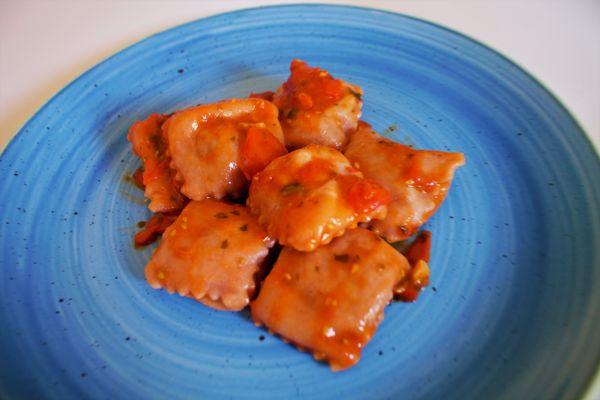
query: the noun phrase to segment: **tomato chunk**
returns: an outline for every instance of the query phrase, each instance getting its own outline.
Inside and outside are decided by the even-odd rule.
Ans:
[[[391,200],[391,196],[389,192],[376,182],[370,179],[363,179],[352,176],[347,176],[347,179],[352,181],[347,190],[347,200],[355,210],[360,213],[368,213],[382,206],[389,204]]]
[[[395,288],[395,299],[405,302],[412,302],[416,300],[422,288],[429,284],[429,275],[430,273],[428,264],[430,256],[431,242],[431,232],[423,230],[414,240],[408,248],[403,253],[411,265],[411,270],[404,280]]]
[[[148,220],[142,231],[135,234],[134,239],[135,246],[145,246],[154,242],[177,218],[177,214],[171,214],[157,213]]]
[[[139,188],[143,190],[145,187],[143,180],[143,174],[144,172],[143,167],[139,167],[134,173],[132,177],[133,177],[133,181],[135,185]]]
[[[251,126],[248,130],[241,149],[240,164],[239,166],[246,178],[250,180],[255,174],[261,171],[274,159],[287,153],[287,151],[283,144],[268,130],[257,126]]]
[[[415,265],[420,259],[428,263],[430,258],[431,244],[431,232],[426,230],[422,230],[409,247],[404,253],[405,256],[408,260],[411,265]]]

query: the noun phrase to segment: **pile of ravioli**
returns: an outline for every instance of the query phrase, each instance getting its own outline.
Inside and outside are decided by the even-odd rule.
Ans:
[[[334,372],[358,363],[362,348],[369,342],[383,318],[384,308],[394,299],[415,301],[420,289],[428,284],[430,233],[419,229],[441,204],[449,190],[455,169],[465,163],[461,153],[413,149],[377,134],[366,122],[361,121],[362,89],[298,60],[292,60],[289,79],[274,91],[185,108],[170,115],[154,114],[132,125],[127,136],[135,153],[144,164],[133,176],[143,189],[153,216],[135,237],[136,246],[146,245],[163,235],[145,270],[147,281],[154,288],[189,297],[217,310],[240,311],[249,305],[253,321],[301,349],[308,349],[316,359],[328,362]],[[403,253],[388,243],[404,241]]]

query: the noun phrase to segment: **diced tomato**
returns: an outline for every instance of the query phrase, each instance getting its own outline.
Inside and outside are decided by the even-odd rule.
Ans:
[[[176,219],[179,214],[170,214],[156,213],[147,222],[143,230],[135,234],[134,239],[135,246],[145,246],[154,242],[160,234],[162,234]]]
[[[395,298],[400,301],[411,302],[416,300],[422,288],[429,284],[429,268],[427,263],[429,262],[431,245],[431,232],[423,230],[414,240],[404,254],[412,267],[408,275],[395,289]]]
[[[372,211],[383,205],[387,205],[391,200],[391,195],[387,190],[374,181],[369,179],[364,179],[351,175],[346,177],[347,192],[346,190],[347,200],[354,209],[360,213],[367,213]]]
[[[143,190],[145,186],[143,180],[143,175],[144,171],[143,167],[139,167],[134,173],[132,177],[133,177],[133,181],[135,185],[139,188]]]
[[[241,150],[239,166],[246,178],[250,180],[255,174],[261,171],[274,159],[287,153],[284,145],[267,130],[263,128],[252,126],[248,130],[243,144]]]
[[[431,244],[431,232],[426,230],[422,230],[414,240],[409,247],[404,253],[405,256],[408,260],[411,265],[415,265],[420,259],[428,263],[430,258]]]
[[[408,282],[403,283],[405,284],[400,285],[395,289],[394,294],[394,298],[399,301],[406,302],[412,302],[416,301],[420,293],[420,289],[421,288],[417,289],[412,285]]]

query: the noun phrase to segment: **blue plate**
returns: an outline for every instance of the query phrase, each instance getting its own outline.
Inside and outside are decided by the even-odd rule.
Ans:
[[[441,27],[396,14],[360,8],[303,5],[245,10],[200,20],[148,38],[101,63],[61,91],[28,122],[0,157],[0,397],[73,399],[194,398],[266,398],[541,399],[579,397],[590,387],[600,361],[600,163],[594,150],[573,118],[539,83],[513,63],[477,42]],[[434,234],[431,285],[415,304],[393,304],[357,367],[337,374],[252,324],[247,313],[216,312],[194,301],[149,288],[142,272],[152,250],[135,251],[130,240],[138,222],[148,217],[141,192],[123,177],[139,166],[125,138],[128,126],[149,114],[274,88],[286,78],[291,58],[301,58],[365,88],[364,119],[394,139],[420,147],[465,152],[468,164],[459,170],[449,197],[428,225]]]

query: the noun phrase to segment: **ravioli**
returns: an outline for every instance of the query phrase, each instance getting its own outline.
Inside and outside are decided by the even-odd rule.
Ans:
[[[247,306],[256,289],[256,280],[263,271],[263,264],[274,241],[270,239],[246,207],[210,199],[200,201],[191,201],[184,209],[175,222],[166,229],[158,247],[152,256],[145,270],[147,280],[154,289],[163,288],[168,292],[191,297],[213,308],[225,310],[240,310]]]
[[[363,178],[361,173],[350,165],[349,161],[338,151],[332,148],[319,145],[309,145],[272,161],[263,171],[254,176],[250,188],[247,202],[252,212],[258,216],[260,222],[271,236],[284,245],[303,251],[311,251],[321,245],[329,243],[332,239],[343,234],[345,230],[355,228],[359,223],[385,217],[387,209],[386,205],[391,198],[388,192],[373,180]]]
[[[338,149],[343,149],[348,142],[349,134],[356,129],[358,121],[361,115],[362,101],[362,89],[339,79],[335,79],[325,70],[310,66],[306,63],[297,59],[292,61],[290,68],[290,78],[276,90],[272,100],[280,110],[280,120],[284,132],[286,145],[293,150],[310,144],[326,145]]]
[[[144,187],[144,195],[150,199],[148,207],[152,212],[171,212],[179,210],[184,206],[186,200],[179,190],[180,186],[175,180],[175,171],[170,168],[171,159],[167,151],[167,144],[161,128],[167,117],[160,114],[152,114],[144,120],[134,123],[129,130],[128,139],[131,143],[133,152],[142,159],[144,166],[142,177],[142,183]]]
[[[346,157],[368,178],[372,179],[388,190],[392,197],[386,218],[371,222],[371,228],[390,242],[402,240],[412,236],[428,219],[437,209],[445,198],[451,184],[456,169],[464,164],[465,160],[462,153],[414,149],[383,137],[374,132],[368,124],[361,122],[359,128],[352,136],[345,153]]]
[[[371,231],[363,228],[357,228],[312,252],[301,252],[288,247],[284,247],[273,269],[264,282],[259,295],[251,304],[252,316],[255,322],[262,325],[302,348],[310,349],[316,359],[328,361],[333,370],[341,370],[350,367],[359,361],[362,350],[372,337],[383,318],[385,306],[392,300],[394,286],[408,274],[410,267],[405,257]]]
[[[172,159],[172,166],[177,172],[177,178],[181,183],[181,192],[193,200],[201,200],[208,197],[219,199],[226,197],[239,198],[247,191],[248,178],[262,168],[272,159],[285,153],[281,128],[278,119],[278,110],[271,102],[256,98],[227,100],[211,104],[197,106],[175,113],[165,124],[165,131],[168,137],[169,149]],[[256,137],[269,143],[267,147],[247,145],[247,137]],[[245,153],[245,149],[256,150],[262,158],[257,168],[255,160],[258,156],[254,152],[249,156]],[[248,166],[245,174],[243,166]]]

